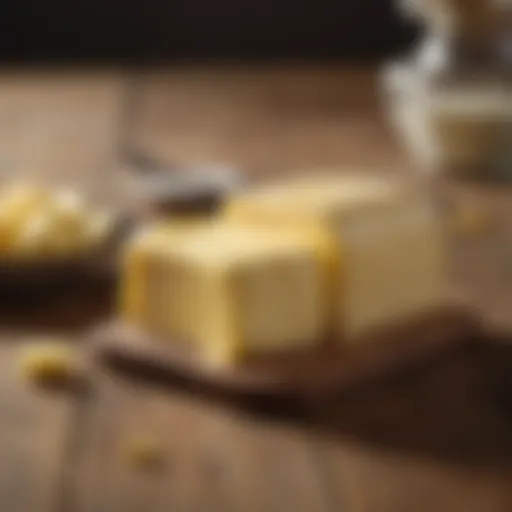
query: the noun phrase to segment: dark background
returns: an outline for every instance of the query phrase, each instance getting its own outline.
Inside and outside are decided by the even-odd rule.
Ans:
[[[259,58],[280,57],[370,59],[383,57],[404,47],[414,37],[415,29],[398,15],[391,0],[45,0],[0,0],[0,60],[72,60],[76,59],[109,60],[149,60],[195,58]]]

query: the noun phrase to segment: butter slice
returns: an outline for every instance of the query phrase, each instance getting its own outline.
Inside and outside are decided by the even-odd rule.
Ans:
[[[150,231],[132,241],[125,256],[121,305],[122,314],[127,320],[153,332],[188,341],[211,363],[228,364],[250,355],[296,350],[319,343],[325,330],[328,309],[322,247],[316,238],[284,230],[267,230],[213,222],[202,225],[175,229]]]
[[[243,224],[294,227],[319,232],[332,239],[337,252],[338,267],[332,275],[334,304],[332,322],[335,326],[335,331],[342,339],[355,340],[365,333],[404,320],[417,313],[421,313],[440,304],[445,294],[443,247],[440,226],[433,207],[426,193],[407,184],[401,180],[368,175],[364,176],[341,176],[299,180],[293,183],[269,186],[237,196],[227,205],[224,215],[226,221]]]
[[[75,255],[80,252],[100,246],[106,238],[113,223],[112,217],[109,213],[89,207],[80,195],[69,189],[59,189],[54,191],[34,185],[19,183],[0,191],[0,253],[5,257],[33,260]]]
[[[4,251],[9,249],[14,239],[27,221],[38,210],[45,207],[49,200],[48,194],[41,188],[33,185],[25,184],[17,184],[7,188],[1,192],[0,211],[0,250]]]

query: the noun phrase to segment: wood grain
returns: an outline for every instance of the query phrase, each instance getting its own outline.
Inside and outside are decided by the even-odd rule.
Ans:
[[[78,188],[98,201],[113,202],[119,193],[116,171],[117,161],[117,141],[120,119],[121,75],[117,72],[103,71],[69,73],[62,69],[48,69],[32,70],[28,69],[10,73],[5,72],[0,77],[0,166],[4,179],[12,177],[36,179],[49,184],[57,184]]]
[[[288,427],[271,418],[252,415],[235,402],[223,402],[185,388],[172,393],[134,381],[128,381],[118,378],[105,381],[91,412],[92,419],[85,441],[81,468],[83,472],[78,491],[80,510],[203,510],[277,511],[289,506],[296,510],[328,510],[321,472],[317,473],[309,433],[302,427]],[[164,458],[164,465],[153,471],[141,469],[130,457],[130,447],[141,439],[156,443]]]
[[[25,511],[36,510],[54,512],[60,509],[62,497],[65,490],[65,473],[74,408],[73,396],[65,394],[53,394],[42,391],[25,379],[22,374],[20,362],[21,352],[26,345],[22,336],[3,334],[0,343],[0,450],[2,462],[0,472],[0,502],[4,509]]]
[[[276,66],[257,68],[209,68],[180,67],[170,70],[158,70],[138,78],[131,92],[137,101],[130,138],[139,148],[170,162],[203,164],[211,161],[231,164],[257,177],[273,173],[293,172],[304,169],[335,166],[388,166],[392,168],[403,165],[404,159],[393,136],[385,129],[380,111],[381,105],[377,87],[377,75],[374,70],[362,69],[327,68],[316,66]]]
[[[79,510],[84,512],[152,510],[203,511],[325,511],[372,512],[431,511],[507,512],[512,509],[511,438],[512,355],[510,339],[512,292],[509,270],[510,232],[512,225],[511,191],[505,187],[462,186],[458,183],[441,187],[448,213],[462,205],[490,215],[489,225],[475,234],[452,234],[452,278],[474,297],[475,305],[504,331],[501,342],[454,352],[391,378],[377,380],[327,400],[307,404],[223,397],[176,380],[171,388],[150,387],[99,367],[92,370],[90,392],[76,397],[43,394],[26,388],[17,371],[17,345],[22,335],[3,330],[0,348],[0,505],[7,511]],[[136,94],[138,110],[131,126],[124,126],[130,144],[174,164],[228,161],[256,178],[322,166],[382,166],[409,172],[407,161],[381,117],[374,70],[291,66],[248,68],[196,68],[189,66],[140,74]],[[126,90],[132,83],[130,73],[29,71],[0,73],[0,159],[4,178],[26,172],[54,182],[71,180],[101,200],[124,207],[136,195],[138,181],[125,173],[128,164],[116,150]],[[162,448],[167,464],[158,472],[147,472],[133,466],[125,456],[132,441],[152,438]],[[92,312],[98,301],[91,297],[79,310],[64,303],[37,313],[35,321],[27,321],[23,330],[42,335],[41,320],[52,320],[53,325],[66,324],[76,315]],[[88,348],[76,337],[77,348],[85,355]]]
[[[81,411],[81,398],[73,393],[52,393],[31,385],[22,378],[19,355],[25,340],[55,338],[68,342],[76,341],[76,330],[109,310],[109,297],[101,289],[90,290],[71,300],[67,297],[54,301],[55,290],[47,283],[46,297],[35,307],[14,308],[5,303],[1,309],[0,378],[0,457],[2,461],[0,475],[0,505],[1,509],[25,512],[36,510],[52,512],[69,509],[71,492],[68,476],[73,470],[77,413]],[[20,70],[0,73],[0,181],[4,183],[12,179],[35,179],[48,183],[80,187],[99,201],[108,198],[108,177],[105,172],[113,163],[117,116],[117,75],[110,73],[85,73],[71,74],[56,70]]]
[[[510,357],[501,358],[489,347],[488,356],[461,352],[391,381],[384,381],[331,402],[316,404],[299,425],[316,424],[312,444],[313,459],[308,462],[321,482],[328,510],[379,511],[434,510],[505,511],[511,506],[510,483],[510,427],[501,403],[495,395],[507,385],[503,377],[512,366]],[[267,69],[248,70],[175,70],[142,77],[139,95],[141,109],[131,132],[136,146],[171,163],[201,163],[212,160],[231,163],[258,179],[271,175],[321,167],[385,167],[405,173],[413,170],[383,121],[373,71],[299,68]],[[447,224],[458,210],[468,208],[489,221],[478,233],[465,233],[455,229],[450,233],[452,280],[460,286],[485,316],[503,326],[511,325],[507,312],[512,304],[512,285],[508,277],[509,229],[512,215],[509,189],[449,182],[436,185],[437,193],[445,200]],[[240,436],[261,436],[257,420],[250,419],[243,433],[224,434],[221,454],[238,445]],[[250,475],[251,481],[260,482],[261,474],[251,468],[253,459],[237,450],[237,465]],[[267,510],[269,505],[262,500],[267,490],[251,487],[244,491],[257,510]],[[282,498],[279,510],[293,510],[292,501],[303,485],[297,481]],[[251,510],[248,504],[242,504],[227,510]],[[283,468],[293,480],[292,461]],[[289,427],[282,432],[284,439],[293,435]]]
[[[488,384],[489,375],[496,367],[496,360],[487,359],[488,369],[482,363],[482,353],[463,350],[413,372],[405,371],[402,376],[394,380],[363,388],[358,393],[342,396],[329,404],[325,403],[317,411],[327,434],[323,439],[322,453],[340,501],[351,511],[385,511],[430,510],[507,511],[511,505],[512,495],[510,484],[512,476],[512,439],[510,435],[510,424],[503,413],[490,398]]]
[[[407,324],[388,326],[357,340],[358,347],[354,347],[354,339],[349,342],[334,338],[320,340],[314,351],[309,349],[307,353],[284,353],[258,356],[247,354],[234,368],[213,366],[203,359],[200,351],[190,350],[191,344],[176,339],[161,337],[115,320],[100,328],[91,335],[90,342],[99,358],[115,367],[127,370],[151,380],[173,381],[176,375],[185,379],[194,380],[203,386],[240,394],[308,399],[334,393],[362,381],[367,381],[440,355],[459,346],[481,340],[481,321],[476,312],[460,305],[447,304],[442,308],[437,308],[410,320]]]
[[[108,378],[98,396],[83,448],[83,475],[79,480],[78,498],[83,510],[141,510],[143,506],[156,510],[239,510],[256,512],[270,510],[348,510],[356,512],[424,510],[458,510],[507,512],[512,502],[512,438],[510,434],[510,418],[494,398],[491,384],[498,365],[497,354],[481,353],[482,347],[466,347],[395,374],[353,387],[334,397],[301,405],[287,400],[243,399],[213,392],[176,379],[173,390],[117,375]],[[166,463],[158,472],[144,471],[130,463],[127,453],[132,442],[148,438],[162,449]]]

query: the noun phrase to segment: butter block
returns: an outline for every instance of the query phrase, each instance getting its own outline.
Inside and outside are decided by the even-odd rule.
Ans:
[[[160,255],[161,249],[173,244],[173,239],[178,239],[191,229],[197,226],[195,221],[180,220],[179,222],[167,221],[154,222],[150,225],[138,230],[127,243],[121,259],[121,277],[118,298],[118,303],[121,315],[131,323],[138,324],[148,323],[148,318],[151,312],[151,277],[153,273],[158,275],[158,267],[160,263]]]
[[[294,350],[315,345],[320,342],[325,330],[328,311],[328,299],[321,245],[313,238],[285,231],[264,230],[214,222],[185,229],[148,232],[136,238],[129,246],[124,258],[120,313],[128,321],[153,332],[189,342],[209,363],[229,364],[248,356]]]
[[[227,206],[223,214],[226,222],[264,226],[277,226],[321,232],[332,239],[337,252],[335,270],[332,274],[333,298],[332,322],[337,335],[343,339],[356,340],[362,334],[402,320],[440,304],[445,295],[444,264],[441,225],[427,194],[401,180],[367,175],[324,177],[263,187],[236,197]]]

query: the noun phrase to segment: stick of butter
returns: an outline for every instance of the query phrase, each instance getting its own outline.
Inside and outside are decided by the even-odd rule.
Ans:
[[[121,314],[128,322],[137,324],[152,332],[188,341],[211,363],[230,364],[248,355],[301,349],[321,342],[327,320],[329,300],[321,246],[317,239],[286,230],[270,230],[212,222],[169,231],[151,231],[133,240],[126,251],[122,273]]]
[[[308,229],[312,231],[323,232],[334,240],[337,252],[338,268],[332,275],[334,300],[332,321],[340,338],[357,339],[358,335],[421,312],[439,304],[445,295],[445,287],[443,248],[440,226],[433,207],[426,193],[408,185],[401,180],[367,175],[299,179],[293,182],[265,186],[238,196],[231,200],[223,213],[224,221],[236,224]]]

